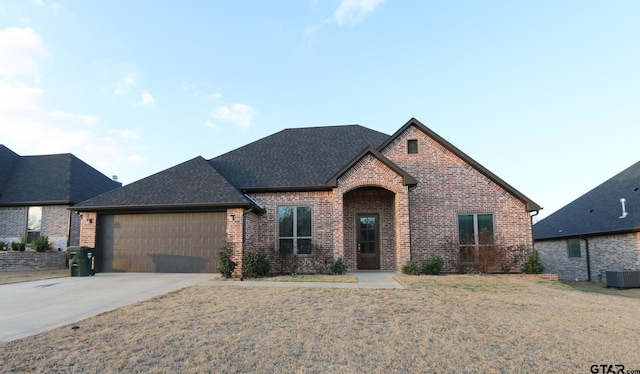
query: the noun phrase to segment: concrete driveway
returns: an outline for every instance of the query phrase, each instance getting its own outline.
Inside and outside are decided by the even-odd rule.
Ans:
[[[29,282],[0,285],[0,297],[2,312],[0,319],[0,342],[5,342],[35,334],[69,324],[149,298],[189,286],[208,283],[215,274],[150,274],[128,273],[99,273],[91,277],[68,277]]]

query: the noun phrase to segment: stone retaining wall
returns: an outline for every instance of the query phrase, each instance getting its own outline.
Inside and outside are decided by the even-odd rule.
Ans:
[[[22,252],[10,251],[0,251],[0,271],[40,270],[51,269],[64,269],[67,265],[66,252],[38,252],[26,251]]]

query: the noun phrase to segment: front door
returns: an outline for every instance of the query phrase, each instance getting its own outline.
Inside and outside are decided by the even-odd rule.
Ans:
[[[379,252],[379,216],[376,214],[359,214],[357,220],[357,268],[363,270],[380,269]]]

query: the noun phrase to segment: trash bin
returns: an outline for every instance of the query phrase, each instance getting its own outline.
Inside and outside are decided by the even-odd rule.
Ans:
[[[66,254],[69,264],[70,276],[87,276],[95,274],[95,249],[89,247],[71,246],[67,248],[67,254]]]

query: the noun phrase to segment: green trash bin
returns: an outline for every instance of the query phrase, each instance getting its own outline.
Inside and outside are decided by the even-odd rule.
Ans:
[[[70,276],[87,276],[95,274],[95,249],[89,247],[71,246],[67,248],[67,254],[66,254],[69,264]]]

